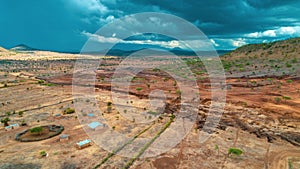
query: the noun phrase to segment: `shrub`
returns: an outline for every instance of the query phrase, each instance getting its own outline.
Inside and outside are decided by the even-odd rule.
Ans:
[[[229,148],[228,153],[229,154],[233,154],[237,156],[241,156],[239,155],[243,154],[243,151],[237,148]]]
[[[289,79],[285,81],[288,83],[292,83],[294,81],[290,79]]]
[[[3,119],[1,119],[1,123],[5,124],[4,125],[4,126],[8,126],[9,124],[7,123],[11,120],[7,117]]]
[[[21,122],[21,126],[26,126],[28,124],[24,121],[26,120],[22,120]]]
[[[135,89],[138,91],[141,91],[142,89],[143,88],[139,87]]]
[[[281,102],[281,98],[279,97],[275,97],[275,101],[277,104]]]
[[[287,62],[286,63],[286,67],[289,68],[293,66]]]
[[[75,113],[75,110],[71,108],[67,108],[66,111],[65,109],[63,113],[66,114],[71,114]]]
[[[19,116],[23,116],[23,111],[21,111],[19,112],[18,113]]]

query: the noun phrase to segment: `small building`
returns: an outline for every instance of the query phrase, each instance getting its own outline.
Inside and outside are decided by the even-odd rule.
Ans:
[[[56,119],[61,119],[63,116],[60,114],[55,114],[54,117]]]
[[[64,142],[69,140],[69,135],[65,134],[61,134],[63,135],[60,135],[60,142]]]
[[[21,127],[18,125],[20,124],[15,123],[17,124],[12,124],[8,126],[5,127],[6,132],[7,131]]]
[[[88,127],[89,127],[94,130],[96,130],[97,127],[102,126],[100,127],[105,127],[105,124],[103,124],[99,122],[93,122],[89,124],[88,123]]]
[[[87,139],[82,141],[81,141],[77,143],[76,142],[76,146],[78,149],[82,149],[92,145],[92,144],[91,140]]]

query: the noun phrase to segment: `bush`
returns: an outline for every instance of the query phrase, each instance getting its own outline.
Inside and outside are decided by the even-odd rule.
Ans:
[[[141,91],[142,89],[143,88],[139,87],[135,89],[138,91]]]
[[[21,111],[19,112],[18,113],[19,116],[23,116],[23,111]]]
[[[71,108],[67,108],[66,111],[65,109],[63,113],[66,114],[71,114],[75,113],[75,110]]]
[[[39,84],[43,84],[45,82],[43,80],[39,80],[38,83]]]
[[[42,157],[47,155],[48,154],[44,151],[41,151],[40,154]]]
[[[243,151],[237,148],[229,148],[228,153],[229,154],[233,154],[237,156],[241,156],[239,155],[243,154]]]

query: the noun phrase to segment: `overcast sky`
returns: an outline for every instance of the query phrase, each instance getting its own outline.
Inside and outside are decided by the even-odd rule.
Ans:
[[[300,36],[300,0],[204,0],[2,0],[0,3],[0,45],[6,48],[10,48],[19,44],[25,44],[34,48],[51,50],[66,51],[79,51],[86,42],[88,38],[95,38],[94,33],[104,25],[117,19],[127,15],[142,12],[161,12],[175,15],[184,19],[192,23],[206,34],[216,49],[232,49],[250,43],[259,43]],[[168,38],[152,37],[151,41],[136,40],[129,42],[121,41],[121,43],[143,45],[148,46],[152,41],[154,45],[170,48],[179,46]],[[105,43],[111,43],[103,37],[97,37],[98,41],[105,41]]]

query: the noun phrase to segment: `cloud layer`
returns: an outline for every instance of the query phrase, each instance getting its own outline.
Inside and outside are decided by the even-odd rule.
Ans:
[[[79,51],[89,37],[94,37],[91,35],[104,25],[126,15],[141,12],[160,12],[172,14],[184,18],[198,27],[209,37],[212,44],[218,49],[232,49],[245,44],[277,40],[291,37],[300,36],[300,1],[296,0],[278,1],[280,0],[236,0],[238,1],[226,0],[222,1],[216,0],[205,1],[185,0],[164,0],[125,0],[59,0],[55,1],[51,0],[36,1],[32,0],[24,1],[10,0],[10,1],[0,1],[0,21],[1,25],[0,30],[0,45],[8,48],[18,44],[25,43],[32,47],[52,50],[73,51]],[[170,48],[175,47],[183,47],[180,43],[167,39],[141,39],[128,42],[121,39],[120,43],[142,44],[149,45],[149,43],[156,45]],[[114,37],[106,38],[97,37],[98,41],[103,40],[103,43],[109,43],[115,40]],[[165,23],[160,23],[161,27],[166,26]],[[171,27],[175,31],[176,27]]]

